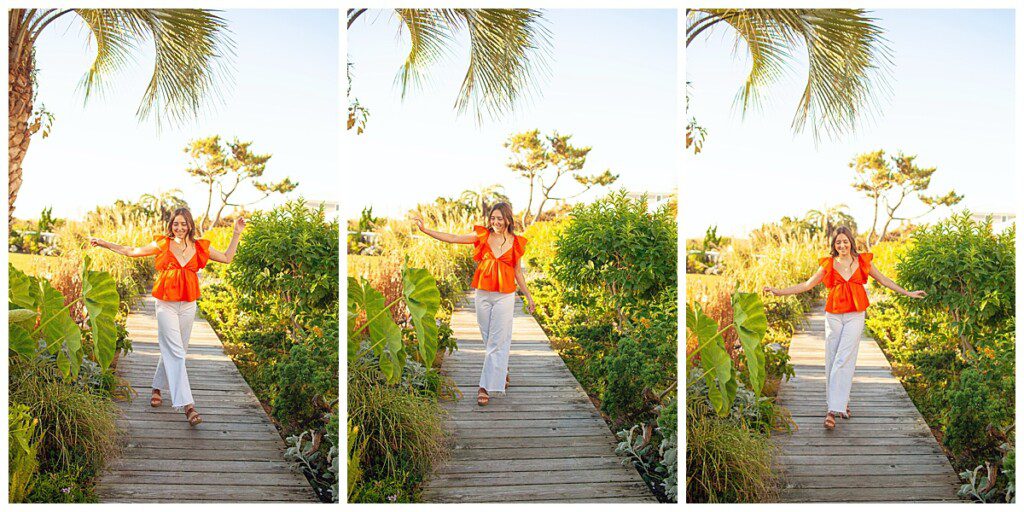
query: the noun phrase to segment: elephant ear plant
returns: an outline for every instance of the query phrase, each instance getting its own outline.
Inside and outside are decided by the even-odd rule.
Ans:
[[[77,378],[83,359],[82,330],[70,314],[70,307],[79,301],[84,304],[87,315],[87,322],[92,333],[94,358],[105,371],[113,361],[116,345],[116,327],[114,318],[120,304],[120,299],[113,279],[109,273],[89,270],[90,259],[85,257],[81,274],[82,286],[81,296],[68,300],[46,280],[27,275],[9,265],[9,344],[10,350],[26,358],[33,358],[42,353],[56,357],[57,364],[64,378]]]
[[[410,321],[416,333],[418,352],[425,367],[430,368],[435,360],[438,344],[438,329],[435,318],[440,304],[440,294],[434,277],[425,269],[402,267],[402,295],[387,305],[384,295],[375,289],[365,279],[348,277],[348,356],[350,361],[357,360],[365,353],[372,351],[378,357],[380,370],[391,384],[400,382],[407,355],[401,327],[391,318],[390,309],[403,300],[410,313]],[[362,341],[368,338],[370,346],[360,351]],[[360,315],[365,313],[365,322],[358,323]]]
[[[743,349],[749,381],[754,393],[759,397],[766,379],[764,350],[761,344],[767,330],[767,323],[762,302],[757,294],[735,292],[732,297],[733,322],[721,327],[715,320],[705,314],[700,304],[688,304],[686,308],[687,328],[697,340],[697,348],[691,353],[699,356],[702,373],[708,387],[710,400],[718,415],[725,416],[729,414],[738,389],[737,372],[724,345],[723,332],[734,326]]]

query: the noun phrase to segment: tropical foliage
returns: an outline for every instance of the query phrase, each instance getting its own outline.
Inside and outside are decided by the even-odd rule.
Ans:
[[[686,48],[702,35],[709,37],[720,28],[729,27],[735,35],[737,47],[746,49],[751,64],[748,74],[738,93],[737,99],[743,114],[762,103],[768,88],[788,73],[798,56],[806,56],[808,63],[806,81],[792,121],[793,131],[800,132],[809,125],[816,140],[822,135],[835,138],[854,129],[860,117],[878,109],[876,96],[887,92],[891,57],[882,29],[864,9],[689,9],[687,13]],[[694,146],[689,140],[703,140],[703,132],[688,130],[688,147]]]
[[[154,118],[158,124],[181,123],[203,110],[207,99],[218,96],[221,83],[226,76],[226,61],[233,52],[233,45],[224,19],[210,10],[192,9],[11,9],[9,17],[9,220],[13,217],[14,205],[23,179],[22,164],[32,137],[41,127],[52,122],[53,116],[42,109],[34,109],[37,99],[35,45],[40,36],[60,18],[77,18],[97,50],[92,63],[81,81],[86,99],[108,88],[109,79],[134,62],[145,47],[154,53],[153,73],[137,110],[138,119]]]
[[[546,52],[550,44],[548,30],[543,26],[543,12],[533,9],[395,9],[392,14],[399,24],[400,30],[408,33],[410,46],[404,62],[401,66],[396,81],[400,85],[402,97],[425,80],[428,70],[453,49],[462,33],[468,35],[469,64],[453,107],[461,114],[471,109],[479,122],[485,117],[497,118],[513,109],[519,101],[536,87],[537,75],[545,71]],[[349,9],[347,25],[349,29],[366,13],[367,9]]]
[[[119,448],[115,421],[118,411],[112,400],[112,396],[123,394],[124,390],[110,368],[123,336],[123,324],[116,319],[122,305],[111,274],[90,269],[90,261],[86,258],[76,277],[79,284],[74,294],[62,282],[52,282],[40,276],[29,276],[10,265],[8,274],[9,342],[9,491],[12,502],[58,502],[95,501],[91,485],[97,473]]]

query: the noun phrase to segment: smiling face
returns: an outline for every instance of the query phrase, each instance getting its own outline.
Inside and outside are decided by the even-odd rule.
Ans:
[[[176,215],[171,224],[171,230],[175,237],[181,239],[186,238],[190,230],[188,222],[183,215]]]
[[[491,228],[497,233],[504,233],[509,225],[509,220],[505,218],[504,213],[498,208],[492,210],[489,220]]]
[[[841,256],[846,256],[850,254],[851,246],[851,241],[845,233],[841,233],[836,235],[833,246],[836,252]]]

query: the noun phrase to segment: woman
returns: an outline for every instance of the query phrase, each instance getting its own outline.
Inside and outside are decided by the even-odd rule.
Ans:
[[[489,403],[490,393],[503,393],[510,382],[507,367],[512,334],[516,287],[524,293],[527,303],[527,310],[532,314],[535,308],[534,300],[527,286],[520,262],[528,239],[514,234],[514,220],[512,208],[508,203],[500,202],[490,208],[488,215],[489,227],[474,225],[474,233],[461,235],[440,232],[426,228],[422,219],[417,215],[412,216],[420,231],[440,241],[474,245],[474,260],[479,263],[472,279],[472,286],[475,290],[475,306],[477,318],[485,348],[485,354],[477,398],[478,405],[485,406]]]
[[[806,282],[781,289],[765,286],[764,291],[779,296],[797,294],[811,290],[820,282],[824,281],[828,294],[825,309],[825,328],[826,356],[825,367],[827,412],[823,427],[830,430],[835,427],[835,416],[850,418],[849,399],[861,335],[863,330],[868,299],[864,286],[870,276],[887,288],[906,296],[919,299],[925,296],[925,292],[920,290],[909,292],[884,275],[871,264],[873,254],[856,252],[854,235],[845,225],[836,230],[831,242],[831,256],[818,259],[820,267]]]
[[[165,234],[155,236],[153,242],[143,247],[130,247],[118,245],[98,238],[89,238],[92,246],[103,247],[128,257],[143,257],[155,255],[155,265],[158,275],[151,294],[155,299],[160,354],[152,384],[151,407],[158,407],[162,404],[161,389],[167,386],[171,395],[173,409],[184,412],[189,423],[193,427],[203,422],[201,416],[196,412],[186,369],[185,359],[199,295],[198,271],[206,266],[208,260],[229,264],[233,259],[246,221],[242,218],[235,220],[233,237],[226,252],[222,253],[211,247],[209,240],[195,238],[195,226],[190,210],[180,207],[172,215]]]

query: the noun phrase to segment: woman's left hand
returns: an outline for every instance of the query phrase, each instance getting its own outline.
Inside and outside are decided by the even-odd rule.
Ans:
[[[907,296],[912,298],[919,299],[923,298],[927,295],[925,291],[921,290],[917,290],[915,291],[907,292]]]
[[[534,313],[535,309],[535,305],[534,301],[532,297],[528,297],[527,300],[526,308],[528,312],[532,315]]]
[[[241,234],[244,229],[246,225],[246,221],[245,221],[244,217],[239,217],[235,220],[234,227],[234,234]]]

